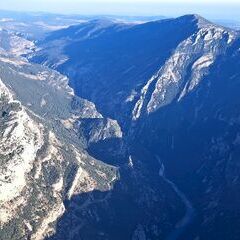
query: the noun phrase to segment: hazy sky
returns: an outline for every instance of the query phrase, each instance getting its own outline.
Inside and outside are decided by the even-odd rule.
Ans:
[[[65,13],[93,14],[108,14],[131,15],[153,15],[176,16],[188,13],[197,13],[209,18],[221,19],[236,19],[240,20],[240,0],[0,0],[0,9],[34,11],[41,11]]]

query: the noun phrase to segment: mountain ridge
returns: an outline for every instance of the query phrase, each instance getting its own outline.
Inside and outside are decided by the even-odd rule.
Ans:
[[[148,38],[148,33],[144,33],[145,29],[151,29],[152,35],[156,32],[156,36],[155,38],[159,38],[159,41],[163,41],[157,34],[162,31],[165,25],[173,25],[173,29],[177,24],[185,26],[185,22],[191,25],[187,27],[190,29],[194,29],[192,31],[193,36],[191,37],[194,38],[194,34],[198,34],[201,39],[201,35],[208,33],[210,39],[212,38],[211,34],[219,34],[219,38],[225,34],[230,36],[231,38],[235,38],[238,32],[224,28],[208,22],[208,21],[197,15],[187,15],[185,16],[174,19],[170,19],[147,23],[142,24],[133,26],[130,28],[124,28],[119,32],[116,30],[115,34],[117,38],[123,38],[122,40],[123,43],[125,37],[125,32],[129,32],[129,34],[139,34],[139,38],[146,38],[146,43],[150,51],[153,51],[149,45],[153,45],[154,47],[158,44],[154,42],[150,44]],[[94,39],[90,38],[86,40],[84,34],[82,39],[77,40],[75,36],[73,35],[74,40],[70,41],[70,45],[66,42],[67,43],[62,42],[60,49],[56,51],[56,44],[58,44],[61,38],[61,35],[55,44],[53,39],[52,43],[47,40],[47,46],[48,52],[44,54],[44,49],[40,51],[33,55],[33,57],[30,56],[30,59],[42,62],[47,65],[51,66],[51,59],[52,57],[54,62],[58,57],[55,58],[55,53],[53,53],[53,58],[51,55],[51,48],[59,54],[60,58],[59,63],[54,63],[53,68],[55,67],[64,73],[68,75],[67,65],[70,57],[70,65],[76,64],[74,62],[74,56],[75,52],[71,53],[70,47],[78,49],[81,49],[81,45],[88,44],[90,44],[89,47],[98,51],[101,51],[93,45],[91,45]],[[110,29],[109,33],[103,32],[99,37],[103,38],[103,44],[105,44],[104,41],[110,41],[107,46],[103,45],[101,47],[105,47],[105,53],[107,56],[107,52],[110,51],[108,46],[113,46],[112,52],[119,51],[118,48],[122,49],[125,42],[121,45],[114,42],[114,39],[108,39],[108,34],[114,35]],[[133,71],[131,64],[134,65],[134,61],[136,62],[137,58],[146,57],[148,56],[139,56],[137,57],[133,55],[136,53],[132,53],[132,60],[131,58],[132,63],[130,62],[126,64],[125,70],[122,70],[122,72],[129,71]],[[163,65],[163,62],[159,62],[158,65],[147,78],[144,84],[147,84],[147,80],[151,79],[151,77],[155,75]],[[140,39],[125,40],[127,45],[131,44],[132,48],[134,48],[134,43],[136,46],[137,42],[143,41]],[[73,75],[70,79],[75,78],[79,78],[79,76],[74,76],[74,70],[75,69],[70,69],[69,75]],[[86,55],[90,62],[92,61],[90,54],[86,53],[80,53]],[[130,89],[131,92],[136,92],[136,94],[140,95],[139,90],[134,89]],[[113,57],[109,52],[109,58],[117,59],[117,55]],[[119,54],[124,55],[124,50],[120,50]],[[147,58],[154,58],[152,53]],[[183,43],[179,46],[179,50],[185,44]],[[175,49],[179,43],[181,44],[180,40],[174,47]],[[47,62],[43,62],[45,57],[48,59]],[[132,95],[129,92],[129,96],[125,96],[126,99]],[[182,39],[182,41],[186,40],[188,42],[187,37]],[[75,28],[79,28],[79,26],[81,30],[81,25],[74,27]],[[119,75],[124,75],[121,73],[113,73]],[[229,43],[234,39],[228,39]],[[191,34],[187,35],[190,39]],[[105,61],[104,56],[99,55],[104,59]],[[61,58],[66,60],[62,62]],[[162,61],[167,61],[167,59],[163,59]],[[136,48],[136,52],[141,50],[137,49]],[[97,34],[94,38],[98,38]],[[52,44],[52,47],[48,48],[51,44]],[[156,54],[156,58],[160,58]],[[76,60],[80,60],[76,56]],[[152,64],[153,60],[148,64]],[[64,33],[64,30],[59,31]],[[166,58],[170,57],[168,52],[168,56]],[[84,89],[80,90],[86,92]],[[85,98],[89,96],[84,95]],[[86,50],[82,49],[81,52]],[[142,72],[137,73],[140,75]],[[202,29],[201,31],[196,29]],[[171,51],[175,51],[172,48]],[[107,58],[106,61],[110,61]],[[74,83],[69,82],[73,85]],[[53,37],[55,34],[53,32]],[[39,60],[36,58],[40,58]],[[64,47],[62,46],[67,45]],[[216,33],[213,32],[216,31]],[[163,51],[164,50],[158,50]],[[40,59],[43,58],[43,60]],[[125,73],[128,74],[128,72]],[[95,53],[98,54],[100,53]],[[102,83],[103,85],[103,80]],[[93,93],[96,94],[98,93]],[[100,45],[99,48],[100,49]],[[69,55],[70,52],[70,56]]]

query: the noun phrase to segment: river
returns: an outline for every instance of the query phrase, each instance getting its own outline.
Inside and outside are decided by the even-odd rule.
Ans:
[[[186,209],[185,214],[181,220],[177,223],[174,230],[167,236],[166,240],[178,240],[181,236],[186,230],[188,226],[192,223],[195,217],[195,210],[192,205],[192,204],[188,199],[184,193],[179,189],[175,183],[168,179],[165,175],[165,168],[159,156],[156,156],[160,164],[159,175],[174,191],[182,201],[184,204]]]

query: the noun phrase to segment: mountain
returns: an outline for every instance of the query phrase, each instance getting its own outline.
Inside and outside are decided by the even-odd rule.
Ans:
[[[56,32],[47,37],[31,60],[39,62],[56,69],[70,77],[70,84],[74,89],[76,94],[93,101],[106,114],[118,119],[124,116],[123,121],[139,118],[141,114],[153,112],[163,105],[171,102],[178,94],[183,96],[186,91],[190,91],[197,85],[208,68],[233,40],[237,32],[215,25],[196,15],[189,15],[175,19],[164,20],[137,25],[126,25],[109,22],[93,21]],[[166,99],[159,99],[163,94],[157,90],[163,85],[163,91],[168,88]],[[192,66],[191,77],[196,79],[190,83],[190,79],[183,80]]]
[[[76,25],[96,19],[107,19],[112,21],[132,24],[133,23],[140,23],[162,19],[167,18],[163,16],[151,16],[147,17],[139,16],[125,16],[103,15],[83,15],[73,14],[69,15],[63,14],[56,14],[40,12],[24,12],[14,11],[0,10],[0,27],[9,30],[22,34],[26,38],[31,40],[38,41],[43,40],[46,36],[50,32],[66,28],[73,25]]]
[[[215,22],[220,24],[226,27],[231,28],[238,30],[240,29],[240,22],[237,20],[231,20],[221,19],[217,19],[219,20],[215,20]]]
[[[25,54],[26,55],[33,52],[35,50],[35,46],[34,42],[31,41],[26,39],[20,34],[18,33],[17,35],[15,32],[4,30],[6,29],[0,29],[0,50],[1,54],[5,55],[9,55],[16,56],[20,57],[20,56]]]
[[[0,27],[9,31],[11,31],[22,35],[29,40],[39,41],[45,37],[47,33],[61,29],[66,28],[72,25],[87,21],[88,17],[81,16],[77,15],[72,15],[56,14],[37,12],[31,12],[25,13],[27,12],[14,11],[0,10]]]
[[[31,64],[26,59],[1,52],[0,63],[0,112],[1,116],[0,125],[1,130],[0,163],[1,176],[0,183],[0,226],[0,239],[42,239],[52,232],[56,221],[65,211],[64,201],[80,193],[87,193],[94,190],[109,191],[114,183],[118,178],[118,170],[113,166],[108,165],[96,160],[87,153],[85,147],[89,135],[95,142],[104,139],[121,137],[121,129],[114,120],[104,118],[96,109],[94,104],[73,95],[72,89],[68,87],[68,79],[57,72],[35,64]],[[87,122],[91,120],[99,129],[98,135],[86,134],[86,138],[79,132],[79,125],[84,124],[88,126],[89,132],[94,130]],[[21,44],[22,40],[4,31],[1,40],[10,39]],[[104,129],[104,134],[101,134],[101,129]]]
[[[240,43],[239,32],[210,22],[198,15],[187,15],[178,18],[138,23],[134,22],[128,23],[107,19],[88,20],[80,24],[49,33],[46,38],[36,42],[33,49],[26,53],[23,48],[21,57],[2,44],[3,52],[0,59],[1,97],[1,129],[2,137],[1,158],[2,183],[0,191],[4,193],[0,203],[1,218],[0,239],[47,239],[53,240],[70,239],[120,239],[213,240],[238,240],[240,232],[239,181],[239,159],[240,134],[239,115],[240,65]],[[2,38],[12,38],[14,34],[7,31]],[[24,174],[18,174],[18,169],[24,169]],[[20,35],[18,41],[24,41]]]

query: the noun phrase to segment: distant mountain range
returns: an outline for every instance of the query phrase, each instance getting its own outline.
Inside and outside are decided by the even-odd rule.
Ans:
[[[234,20],[236,21],[232,20],[226,20],[222,19],[224,20],[215,20],[215,22],[220,24],[221,25],[225,26],[226,27],[232,28],[238,30],[240,29],[240,21]]]
[[[189,15],[168,19],[112,17],[93,19],[52,15],[47,18],[40,15],[33,21],[16,19],[12,21],[6,20],[0,33],[0,127],[1,131],[0,158],[0,240],[37,239],[59,240],[74,239],[99,240],[213,240],[238,240],[240,235],[240,180],[239,176],[240,168],[239,156],[240,142],[240,97],[240,36],[237,30],[213,23],[197,15]],[[39,21],[60,27],[57,31],[35,27]],[[61,19],[59,23],[53,21]]]
[[[79,15],[75,14],[69,15],[59,14],[55,14],[39,12],[32,12],[26,13],[14,11],[0,10],[0,27],[22,33],[29,39],[38,41],[46,37],[46,33],[58,30],[62,28],[66,28],[72,25],[76,25],[82,22],[99,19],[103,19],[108,20],[125,23],[142,23],[151,21],[155,21],[170,18],[166,16],[135,16],[97,15]],[[240,22],[231,20],[226,20],[216,19],[212,21],[218,23],[221,25],[232,28],[239,29]]]

